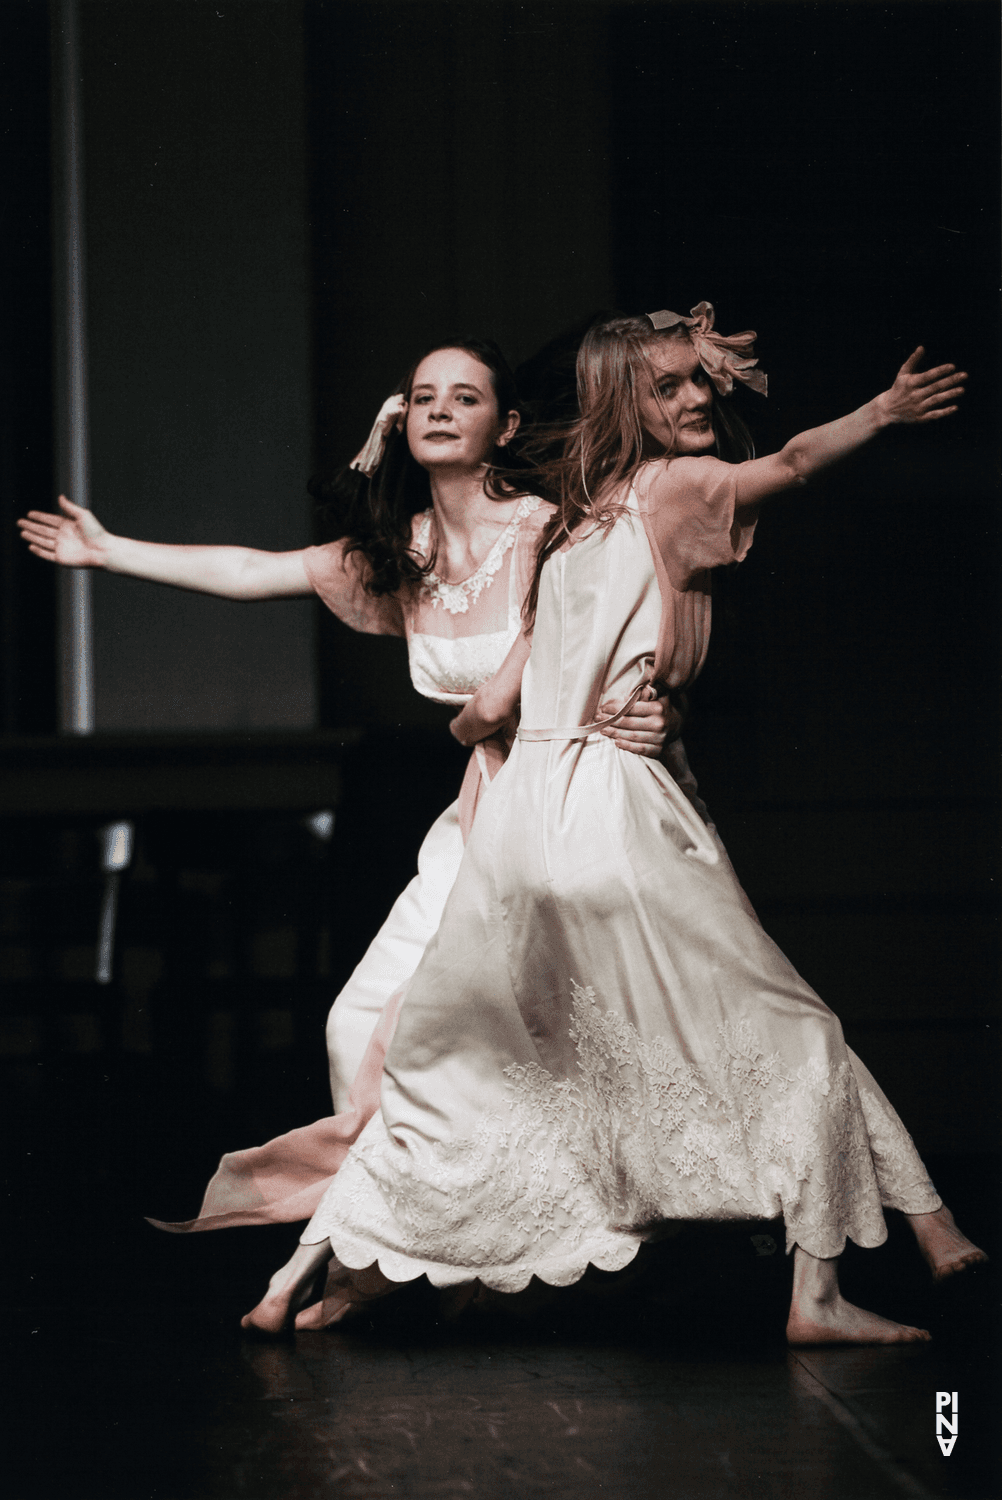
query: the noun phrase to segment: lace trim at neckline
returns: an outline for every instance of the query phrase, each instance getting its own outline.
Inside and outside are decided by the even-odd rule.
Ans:
[[[437,608],[440,603],[447,612],[455,614],[467,612],[471,602],[475,603],[484,589],[490,586],[501,565],[505,555],[513,545],[522,521],[536,510],[542,502],[538,497],[525,495],[520,502],[515,514],[500,535],[482,563],[468,578],[456,583],[447,582],[432,571],[423,578],[422,589],[431,599],[432,607]],[[421,515],[415,541],[421,552],[427,555],[433,511],[429,509]]]

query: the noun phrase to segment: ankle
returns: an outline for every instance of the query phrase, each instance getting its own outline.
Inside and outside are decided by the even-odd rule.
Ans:
[[[952,1227],[954,1223],[953,1216],[944,1203],[937,1210],[914,1214],[906,1214],[904,1216],[914,1231],[928,1225],[948,1225]]]
[[[805,1307],[824,1308],[836,1305],[840,1300],[840,1293],[837,1283],[833,1285],[825,1284],[804,1285],[795,1291],[794,1300],[800,1305]]]
[[[798,1246],[795,1252],[793,1295],[793,1305],[811,1306],[818,1309],[834,1306],[840,1301],[838,1278],[838,1258],[822,1259],[811,1255]]]

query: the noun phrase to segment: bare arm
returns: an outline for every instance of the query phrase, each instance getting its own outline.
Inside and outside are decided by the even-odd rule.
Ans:
[[[60,496],[61,515],[34,511],[18,522],[21,533],[34,555],[67,567],[90,567],[237,600],[252,600],[310,595],[313,591],[305,570],[302,551],[278,553],[230,546],[189,546],[138,541],[110,534],[91,512]]]
[[[530,643],[524,633],[520,633],[501,666],[492,678],[481,686],[450,725],[451,733],[464,745],[470,747],[497,731],[516,714],[521,690],[522,675],[530,653]]]
[[[921,345],[903,364],[891,388],[846,417],[796,435],[777,453],[738,465],[737,496],[739,510],[756,505],[772,495],[803,484],[817,471],[851,454],[873,438],[884,427],[899,423],[925,423],[954,414],[967,375],[948,363],[924,372],[915,371],[925,352]]]

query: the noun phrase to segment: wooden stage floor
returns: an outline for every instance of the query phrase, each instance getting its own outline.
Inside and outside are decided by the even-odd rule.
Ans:
[[[579,1288],[555,1294],[539,1288],[444,1323],[436,1294],[422,1282],[378,1305],[348,1329],[261,1342],[241,1334],[236,1322],[292,1239],[289,1231],[247,1231],[183,1240],[142,1232],[125,1255],[78,1250],[69,1224],[59,1258],[12,1316],[6,1356],[4,1495],[12,1500],[372,1500],[458,1496],[510,1500],[541,1496],[572,1500],[731,1500],[891,1500],[892,1496],[995,1500],[1002,1494],[998,1464],[997,1281],[994,1266],[933,1289],[901,1220],[892,1216],[889,1244],[879,1251],[846,1253],[845,1291],[878,1310],[930,1326],[934,1343],[899,1349],[787,1351],[780,1336],[790,1266],[761,1239],[777,1226],[698,1227],[646,1252],[620,1280],[591,1274]],[[935,1436],[935,1393],[958,1391],[959,1436],[950,1458],[940,1455]],[[957,1204],[971,1230],[991,1240],[991,1224],[977,1221],[976,1204]]]

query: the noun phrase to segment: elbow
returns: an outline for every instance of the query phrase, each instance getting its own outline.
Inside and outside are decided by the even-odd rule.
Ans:
[[[512,712],[512,706],[508,695],[499,689],[492,691],[489,684],[486,689],[481,689],[475,700],[477,712],[485,735],[494,733],[508,720]]]
[[[460,714],[450,724],[450,731],[457,740],[467,748],[471,748],[479,742],[497,732],[510,716],[510,706],[500,693],[481,688]]]
[[[806,455],[794,444],[787,444],[778,456],[781,484],[784,489],[805,486],[810,476],[810,469]]]
[[[482,740],[490,736],[494,731],[494,725],[485,721],[479,713],[471,714],[467,708],[449,724],[449,728],[454,738],[467,749],[472,749]]]
[[[265,597],[260,559],[256,553],[248,549],[247,555],[241,559],[238,566],[233,571],[230,595],[233,600],[253,601]]]

